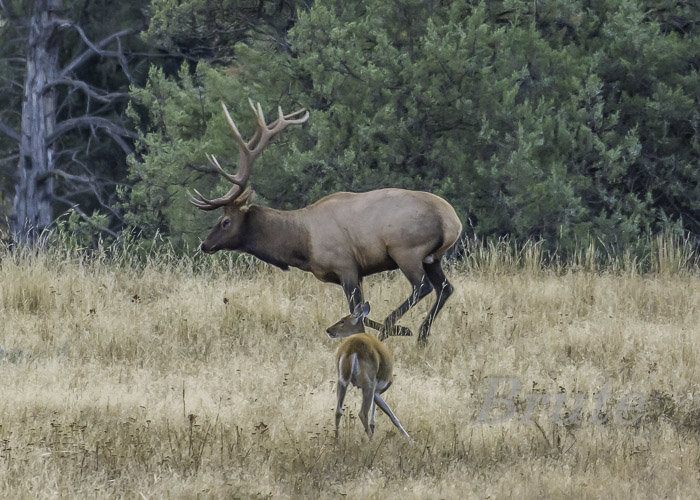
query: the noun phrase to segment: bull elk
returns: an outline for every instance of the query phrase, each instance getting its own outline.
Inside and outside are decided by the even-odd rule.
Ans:
[[[390,418],[392,422],[410,442],[410,437],[381,395],[393,384],[393,358],[388,348],[373,336],[362,333],[352,333],[356,324],[366,321],[370,308],[369,303],[366,302],[357,306],[353,312],[327,329],[327,333],[330,338],[340,338],[347,337],[340,346],[336,355],[337,377],[337,402],[335,416],[335,436],[337,441],[341,416],[343,415],[343,404],[349,383],[362,390],[362,404],[359,416],[370,440],[375,429],[375,411],[377,405]]]
[[[248,185],[252,164],[272,138],[291,124],[303,124],[309,117],[308,111],[301,109],[285,115],[279,107],[277,119],[267,125],[260,105],[249,100],[256,122],[256,129],[249,142],[243,139],[224,104],[223,110],[239,150],[238,171],[233,175],[227,173],[214,156],[207,156],[217,172],[233,184],[226,195],[209,200],[195,189],[196,197],[189,193],[190,201],[199,209],[209,211],[223,207],[223,212],[200,248],[205,254],[224,249],[249,253],[266,262],[285,270],[292,266],[312,273],[318,280],[342,285],[351,312],[364,301],[361,286],[363,276],[399,268],[412,285],[412,294],[378,326],[382,340],[389,335],[411,335],[410,330],[394,325],[408,310],[435,289],[437,299],[420,327],[418,341],[425,344],[433,321],[453,290],[441,267],[441,258],[459,237],[462,225],[452,206],[443,199],[430,193],[392,188],[379,189],[362,193],[337,192],[301,209],[284,211],[252,204],[252,190]],[[364,331],[364,322],[357,322],[355,334]]]

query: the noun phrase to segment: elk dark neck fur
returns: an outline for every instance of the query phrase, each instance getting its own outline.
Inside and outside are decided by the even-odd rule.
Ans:
[[[244,240],[241,250],[251,254],[264,261],[286,271],[290,266],[308,270],[309,253],[308,242],[308,232],[305,226],[299,221],[295,211],[282,211],[257,205],[253,205],[248,209],[245,221]]]

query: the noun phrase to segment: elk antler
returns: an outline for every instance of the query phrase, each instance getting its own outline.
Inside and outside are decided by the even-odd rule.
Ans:
[[[190,202],[200,209],[209,211],[228,204],[239,196],[247,185],[252,165],[273,136],[285,129],[290,124],[302,124],[309,118],[309,113],[303,108],[286,115],[282,112],[282,108],[278,106],[278,118],[268,125],[265,120],[260,103],[254,104],[250,98],[249,103],[256,120],[256,129],[251,139],[247,143],[242,137],[223,102],[221,104],[238,146],[239,152],[238,170],[234,176],[224,171],[214,155],[206,155],[211,164],[217,169],[218,173],[234,184],[225,196],[212,199],[207,199],[195,189],[194,190],[198,198],[188,192]],[[294,118],[303,113],[302,118]]]

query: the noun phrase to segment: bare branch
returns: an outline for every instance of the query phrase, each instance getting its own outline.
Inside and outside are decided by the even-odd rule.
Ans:
[[[14,63],[24,65],[26,64],[26,58],[24,57],[12,56],[14,57],[10,57],[0,58],[0,60],[10,63]]]
[[[197,172],[209,174],[217,174],[219,173],[217,169],[215,168],[208,168],[202,167],[198,165],[190,163],[187,163],[186,166],[191,169]]]
[[[118,58],[123,71],[128,80],[133,84],[135,81],[129,70],[128,65],[128,61],[127,61],[123,51],[121,42],[121,38],[117,38],[118,54]]]
[[[102,49],[108,44],[119,37],[128,35],[137,31],[133,29],[126,29],[112,34],[100,41],[94,44],[88,39],[81,27],[78,26],[70,22],[69,25],[78,31],[81,38],[88,46],[89,48],[74,59],[59,73],[64,77],[77,68],[88,61],[95,54],[104,56],[108,55],[113,56],[119,56],[119,52],[105,51]]]
[[[89,176],[84,176],[72,174],[56,168],[49,174],[55,177],[59,177],[77,184],[81,184],[87,186],[85,189],[72,191],[69,196],[89,193],[93,195],[99,204],[105,209],[112,213],[118,220],[123,221],[122,215],[109,203],[102,197],[102,190],[105,186],[118,185],[121,183],[107,179],[100,180],[93,175],[84,163],[77,159],[74,154],[72,161],[88,172]],[[66,196],[65,200],[69,200]]]
[[[133,139],[137,139],[138,135],[134,132],[124,128],[118,125],[112,121],[106,118],[94,116],[82,116],[65,120],[57,125],[54,132],[47,138],[48,144],[52,143],[61,136],[70,131],[78,128],[93,127],[105,129],[108,133],[123,137],[127,137]]]
[[[54,86],[61,85],[70,85],[83,91],[87,95],[99,101],[107,103],[111,103],[113,100],[121,98],[128,98],[129,93],[123,92],[106,93],[97,88],[94,87],[81,80],[77,80],[65,77],[54,80],[46,84],[43,91],[45,91]]]
[[[107,128],[105,131],[120,147],[123,150],[125,154],[129,155],[133,154],[133,150],[125,140],[119,135],[113,132],[111,129]],[[131,137],[134,138],[136,137]]]
[[[11,19],[9,18],[13,17],[11,12],[7,6],[5,2],[5,0],[0,0],[0,11],[1,9],[3,16],[7,19]]]
[[[24,89],[24,85],[21,81],[11,79],[4,76],[0,76],[0,80],[7,83],[11,86],[12,86],[16,87],[18,91],[22,91]]]
[[[16,161],[19,157],[19,153],[13,153],[8,156],[2,157],[0,159],[0,164],[6,163],[8,162],[12,162]]]
[[[79,206],[79,205],[66,198],[56,196],[58,197],[53,198],[57,201],[64,203],[77,213],[87,222],[100,231],[108,233],[116,239],[119,240],[119,235],[115,232],[107,227],[96,224]]]
[[[5,124],[1,122],[0,123],[0,131],[14,140],[18,142],[20,141],[20,135],[13,129]]]
[[[94,179],[89,178],[85,176],[74,175],[57,168],[56,168],[39,178],[39,182],[40,181],[47,177],[54,176],[62,177],[62,178],[76,182],[84,183],[89,184],[93,184]]]

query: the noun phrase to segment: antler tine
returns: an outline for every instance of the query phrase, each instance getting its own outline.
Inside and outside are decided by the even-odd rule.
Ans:
[[[230,115],[226,106],[222,100],[221,104],[226,118],[233,133],[235,139],[239,146],[247,149],[247,146],[235,124]]]
[[[194,191],[199,198],[194,196],[187,190],[188,195],[191,203],[195,205],[199,209],[207,211],[214,210],[228,204],[231,201],[237,197],[242,189],[241,185],[234,185],[224,196],[212,199],[205,198],[196,188]]]
[[[268,126],[268,129],[273,130],[280,124],[284,124],[284,127],[289,124],[297,124],[304,123],[308,119],[309,115],[308,111],[304,108],[302,108],[286,115],[284,115],[281,106],[278,106],[278,118]],[[303,117],[298,119],[290,119],[302,113],[306,113]]]
[[[258,127],[256,131],[256,137],[260,136],[255,147],[251,152],[254,157],[257,157],[267,144],[272,137],[283,130],[289,125],[303,123],[308,119],[309,114],[304,107],[285,116],[280,105],[278,108],[278,117],[275,121],[268,125],[264,123],[264,116],[259,102],[257,105],[256,117],[258,121]],[[302,118],[292,119],[291,118],[301,113],[306,113]],[[253,143],[252,139],[249,144]]]
[[[239,186],[243,187],[242,183],[237,177],[226,172],[221,166],[214,155],[210,155],[206,153],[208,159],[217,169],[219,173],[231,182]]]
[[[255,104],[253,100],[249,97],[248,98],[248,102],[254,114],[257,114],[257,112]]]
[[[186,192],[191,203],[201,210],[207,210],[205,211],[213,210],[218,207],[204,201],[204,200],[197,198],[187,189]],[[200,196],[202,195],[195,189],[195,192]]]
[[[214,156],[207,154],[207,158],[216,169],[218,173],[234,184],[225,196],[212,199],[208,199],[195,189],[196,197],[187,191],[190,201],[197,207],[203,210],[212,210],[230,203],[246,188],[250,174],[252,164],[273,136],[284,129],[287,125],[303,123],[308,119],[309,113],[303,108],[286,115],[282,112],[282,107],[278,107],[278,118],[268,126],[265,121],[265,117],[260,103],[255,103],[249,97],[248,102],[255,116],[256,124],[256,129],[251,139],[247,143],[242,137],[225,104],[220,102],[224,113],[238,146],[239,152],[239,159],[238,168],[234,176],[224,170]],[[297,118],[301,113],[305,113],[301,118]]]
[[[262,125],[260,125],[260,120],[258,116],[258,111],[253,101],[249,96],[248,101],[249,105],[255,117],[256,121],[256,129],[253,135],[250,140],[245,143],[246,148],[246,152],[251,150],[253,145],[259,141],[262,131],[265,127],[264,120],[264,116],[262,121]]]
[[[257,111],[256,116],[258,123],[259,126],[266,129],[268,127],[267,126],[263,111],[260,103],[258,101],[257,106]]]
[[[295,124],[304,123],[309,117],[309,112],[304,108],[295,111],[287,115],[282,115],[282,110],[279,106],[279,113],[282,118],[290,124]],[[296,119],[291,120],[290,118],[300,114],[305,113],[303,117]]]
[[[261,106],[259,102],[256,104],[252,99],[248,98],[249,104],[252,110],[256,120],[256,131],[254,137],[259,134],[259,129],[268,129],[265,119]],[[252,138],[248,144],[254,142]]]
[[[234,196],[239,194],[247,183],[250,173],[250,166],[255,159],[251,155],[250,143],[257,140],[259,133],[257,129],[251,141],[246,142],[243,138],[231,117],[225,104],[222,101],[222,107],[225,113],[226,118],[232,130],[239,149],[239,157],[238,170],[234,176],[227,174],[217,163],[216,165],[219,171],[230,181],[241,189],[237,190],[231,189],[227,195],[223,197],[230,201],[229,195],[233,192]],[[251,100],[249,98],[249,102],[254,111],[255,111]]]

